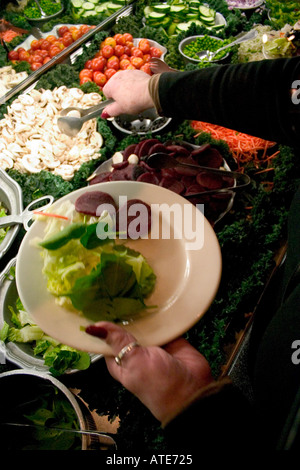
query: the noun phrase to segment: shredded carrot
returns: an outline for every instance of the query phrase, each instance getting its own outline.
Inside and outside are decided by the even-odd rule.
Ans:
[[[38,211],[33,211],[34,214],[38,215],[51,217],[58,218],[66,220],[69,220],[68,217],[57,214],[44,212]]]
[[[228,145],[233,157],[237,163],[239,168],[242,168],[242,165],[252,161],[258,169],[262,163],[270,160],[278,155],[279,151],[270,156],[267,156],[267,152],[269,148],[273,147],[276,143],[230,129],[201,121],[191,121],[192,128],[199,132],[194,136],[197,137],[203,132],[211,134],[212,138],[225,141]],[[262,155],[259,155],[259,151],[263,151]]]
[[[1,33],[0,34],[1,39],[2,39],[6,42],[10,42],[11,40],[17,36],[21,35],[20,34],[12,30],[8,30]]]

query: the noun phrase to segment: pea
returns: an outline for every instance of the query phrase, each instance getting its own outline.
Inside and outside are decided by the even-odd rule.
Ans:
[[[222,41],[209,36],[205,35],[206,36],[200,37],[186,45],[183,50],[184,54],[191,58],[198,60],[197,52],[204,50],[208,50],[212,52],[217,50],[231,41],[228,40]],[[226,50],[221,52],[215,56],[214,60],[220,59],[229,52]]]

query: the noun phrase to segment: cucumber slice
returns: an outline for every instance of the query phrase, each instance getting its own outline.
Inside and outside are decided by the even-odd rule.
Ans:
[[[98,0],[88,0],[89,3],[97,4],[98,2]]]
[[[151,12],[148,16],[149,19],[152,20],[157,21],[162,19],[166,17],[166,14],[165,13],[161,13],[153,11],[154,12]]]
[[[171,5],[170,9],[170,13],[172,14],[176,14],[181,13],[185,10],[186,10],[186,6],[184,5]]]
[[[72,0],[72,2],[71,2],[73,7],[76,8],[81,8],[84,2],[82,1],[84,0]]]
[[[169,12],[171,7],[169,6],[171,5],[163,4],[159,4],[157,5],[153,5],[153,10],[156,12],[161,13],[165,13],[165,14]]]
[[[120,5],[115,3],[109,2],[107,5],[107,9],[112,12],[116,12],[117,11],[121,8]]]
[[[203,5],[202,4],[199,8],[199,13],[200,11],[201,16],[206,17],[210,17],[212,16],[211,11],[211,9],[210,8]]]
[[[153,8],[149,6],[146,6],[144,9],[144,14],[146,18],[153,12]]]
[[[179,32],[183,32],[188,30],[190,26],[189,22],[185,23],[178,23],[177,26],[177,31]]]
[[[85,10],[94,10],[95,7],[93,3],[89,2],[85,2],[82,4],[82,8]]]
[[[95,10],[97,13],[101,13],[107,10],[107,8],[108,2],[105,2],[99,5],[96,5]]]

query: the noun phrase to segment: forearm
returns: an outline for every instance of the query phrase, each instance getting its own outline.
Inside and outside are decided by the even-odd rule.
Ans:
[[[180,117],[184,119],[199,120],[219,125],[277,142],[298,145],[300,138],[297,134],[297,129],[300,130],[300,109],[291,100],[291,88],[293,81],[300,78],[300,58],[282,59],[241,64],[212,67],[200,70],[180,73],[164,73],[160,75],[157,93],[162,114],[169,117]]]

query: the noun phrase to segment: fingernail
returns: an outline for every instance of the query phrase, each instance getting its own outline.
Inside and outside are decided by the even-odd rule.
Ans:
[[[86,329],[85,331],[89,334],[93,336],[95,336],[99,338],[104,339],[107,337],[108,331],[104,328],[100,326],[93,325],[89,325]]]
[[[105,111],[103,111],[101,115],[101,118],[106,119],[107,119],[111,116]]]

